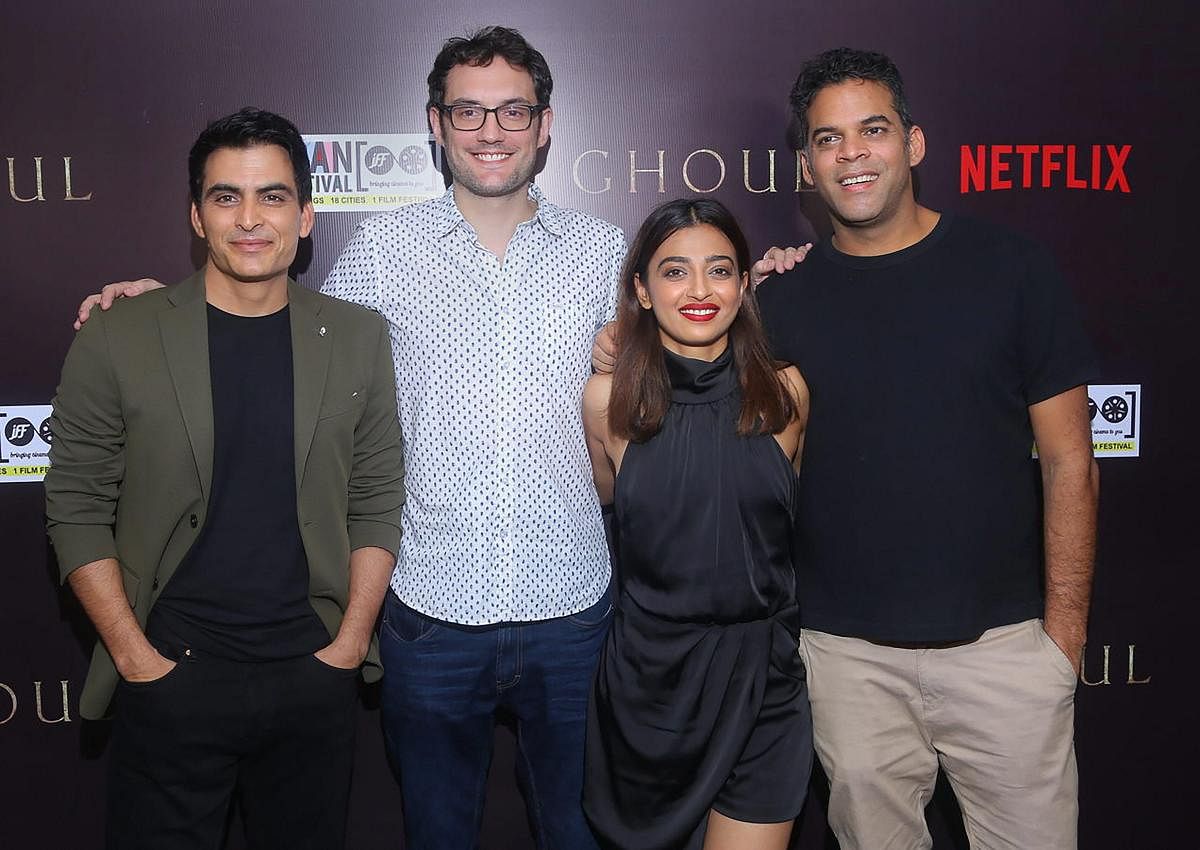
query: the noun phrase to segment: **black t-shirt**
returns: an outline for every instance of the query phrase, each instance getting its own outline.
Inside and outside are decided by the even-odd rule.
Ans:
[[[240,317],[208,305],[208,338],[214,430],[213,478],[206,522],[197,540],[165,588],[151,612],[146,632],[152,637],[229,660],[250,661],[289,658],[316,651],[329,642],[329,635],[308,600],[309,572],[296,514],[293,370],[289,312],[287,308],[265,317]]]
[[[757,294],[777,358],[797,364],[811,391],[811,413],[803,450],[797,531],[798,591],[805,627],[837,634],[889,641],[943,641],[969,639],[992,627],[1042,615],[1042,550],[1040,467],[1031,457],[1033,438],[1028,406],[1095,379],[1094,358],[1071,297],[1047,253],[1024,239],[976,221],[944,215],[927,238],[899,252],[877,257],[846,256],[824,242],[796,269],[762,285]]]

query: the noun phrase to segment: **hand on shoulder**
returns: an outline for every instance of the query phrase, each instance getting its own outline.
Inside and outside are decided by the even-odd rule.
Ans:
[[[780,274],[792,269],[798,264],[804,261],[813,246],[811,242],[800,246],[784,248],[773,246],[765,252],[763,258],[756,262],[751,269],[751,287],[756,287],[772,274]]]
[[[72,325],[77,332],[88,319],[93,308],[98,306],[105,311],[109,309],[117,298],[126,297],[135,297],[150,290],[165,287],[159,281],[148,278],[144,278],[134,281],[125,281],[113,283],[104,286],[100,292],[87,296],[81,303],[77,311],[77,317]]]

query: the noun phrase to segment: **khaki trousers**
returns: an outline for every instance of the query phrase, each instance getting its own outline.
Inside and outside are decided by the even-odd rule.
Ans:
[[[909,850],[933,846],[923,815],[941,765],[957,796],[972,849],[1071,850],[1077,846],[1077,771],[1073,741],[1075,671],[1037,619],[989,630],[972,643],[946,648],[899,648],[803,629],[800,650],[807,669],[816,750],[831,783],[828,818],[843,850]]]

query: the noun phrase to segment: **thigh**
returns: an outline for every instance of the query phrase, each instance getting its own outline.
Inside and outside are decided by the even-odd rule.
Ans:
[[[257,850],[339,850],[343,847],[357,716],[357,670],[343,670],[326,665],[312,655],[268,665],[251,685],[258,721],[254,727],[255,745],[242,762],[239,773],[239,794],[249,846]]]
[[[1074,697],[1077,679],[1072,665],[1042,629],[1038,620],[990,630],[972,645],[938,652],[939,665],[933,669],[933,684],[942,696],[942,708],[932,719],[933,742],[942,755],[943,766],[960,802],[968,834],[974,847],[1003,848],[1072,848],[1076,846],[1077,804],[1077,774],[1073,743]]]
[[[504,693],[504,704],[517,717],[518,747],[518,774],[525,792],[539,847],[585,849],[596,845],[582,813],[584,749],[589,692],[597,661],[612,617],[611,596],[606,592],[597,603],[575,615],[542,622],[522,624],[518,629],[520,637],[520,680]]]
[[[463,630],[440,624],[407,608],[389,591],[380,632],[380,646],[384,672],[381,705],[384,731],[390,759],[402,791],[407,844],[414,847],[475,848],[482,814],[487,773],[490,765],[497,694],[496,675],[497,629]]]
[[[217,850],[222,840],[230,800],[235,786],[242,720],[236,682],[219,675],[202,662],[181,661],[164,678],[148,683],[120,683],[115,699],[115,716],[109,761],[107,847],[122,850]]]
[[[731,819],[714,810],[709,813],[703,850],[744,850],[749,847],[758,850],[786,850],[793,826],[792,821],[776,823],[753,823]]]
[[[809,784],[813,754],[812,723],[806,684],[806,671],[797,653],[795,633],[775,622],[772,626],[771,661],[766,673],[764,696],[752,729],[733,769],[712,804],[714,810],[726,817],[753,823],[790,822],[801,813]]]
[[[923,810],[933,791],[938,767],[937,757],[924,725],[925,699],[916,673],[920,650],[883,647],[861,640],[802,630],[802,653],[807,669],[815,748],[830,782],[829,821],[843,848],[873,849],[931,847]]]

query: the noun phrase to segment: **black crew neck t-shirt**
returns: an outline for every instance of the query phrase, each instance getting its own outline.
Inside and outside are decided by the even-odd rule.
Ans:
[[[298,524],[294,450],[294,394],[289,308],[261,317],[238,317],[208,305],[208,339],[214,431],[213,479],[206,520],[198,538],[153,607],[147,627],[147,635],[176,646],[235,661],[277,660],[312,653],[326,645],[331,638],[308,600],[309,572]]]
[[[929,642],[973,639],[989,628],[1041,616],[1043,556],[1040,469],[1032,457],[1033,437],[1028,407],[1095,378],[1094,356],[1073,302],[1048,253],[1021,237],[973,220],[943,215],[929,236],[904,250],[874,258],[845,255],[823,242],[794,270],[762,285],[757,295],[776,357],[799,366],[812,395],[800,477],[797,529],[798,594],[805,628],[881,641]]]

